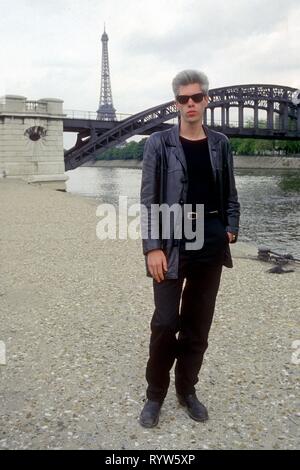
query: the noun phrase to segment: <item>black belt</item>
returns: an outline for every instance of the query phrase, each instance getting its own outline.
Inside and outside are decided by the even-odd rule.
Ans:
[[[204,217],[206,218],[211,217],[215,217],[219,215],[219,211],[217,210],[213,210],[215,211],[210,211],[204,212]],[[199,214],[196,212],[187,212],[187,217],[189,220],[193,220],[197,219]]]

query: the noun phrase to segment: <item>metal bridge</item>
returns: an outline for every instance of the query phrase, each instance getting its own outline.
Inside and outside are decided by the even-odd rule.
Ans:
[[[294,88],[276,85],[249,84],[251,85],[238,85],[213,89],[209,91],[210,101],[204,116],[204,123],[212,129],[222,132],[229,137],[243,137],[292,140],[300,140],[300,108],[299,91]],[[65,152],[65,170],[71,170],[96,157],[95,156],[135,135],[148,135],[156,131],[172,126],[178,114],[174,100],[130,116],[126,115],[117,115],[117,121],[98,121],[96,113],[84,113],[80,116],[75,112],[68,112],[64,120],[64,132],[78,132],[77,142],[74,147]],[[231,120],[231,114],[237,115],[237,119]]]

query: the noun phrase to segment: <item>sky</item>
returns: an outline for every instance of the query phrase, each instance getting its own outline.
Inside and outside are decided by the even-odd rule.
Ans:
[[[204,71],[208,76],[211,88],[222,86],[255,83],[276,84],[300,88],[300,0],[148,0],[13,0],[0,0],[0,96],[7,94],[18,94],[33,100],[49,97],[63,99],[65,109],[96,111],[99,103],[101,67],[101,37],[105,21],[109,40],[109,58],[114,108],[121,113],[134,113],[173,99],[171,85],[172,79],[181,69],[192,68]]]

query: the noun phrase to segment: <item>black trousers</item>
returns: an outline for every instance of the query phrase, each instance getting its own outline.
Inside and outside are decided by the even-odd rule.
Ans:
[[[170,380],[170,371],[176,358],[175,375],[175,383],[176,391],[181,394],[190,394],[195,392],[195,385],[198,381],[198,375],[203,361],[203,357],[208,345],[208,337],[213,317],[217,293],[219,288],[222,269],[222,264],[209,264],[200,260],[194,252],[188,252],[180,251],[179,279],[166,279],[159,283],[153,280],[155,310],[151,322],[151,332],[149,352],[149,358],[146,369],[146,378],[148,385],[146,394],[148,399],[162,402],[166,396]],[[224,239],[224,233],[221,232],[220,237]]]

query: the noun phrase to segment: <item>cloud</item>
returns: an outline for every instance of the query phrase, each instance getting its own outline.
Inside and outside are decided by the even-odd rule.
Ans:
[[[210,76],[211,87],[248,83],[276,83],[300,88],[299,48],[300,44],[300,8],[298,0],[286,0],[283,5],[281,0],[217,0],[213,2],[206,0],[127,0],[88,0],[84,2],[77,0],[50,0],[43,2],[36,0],[0,0],[0,38],[2,46],[0,52],[1,69],[0,82],[0,93],[23,94],[31,100],[49,96],[63,98],[67,109],[97,110],[100,91],[101,37],[105,20],[109,38],[109,51],[113,100],[118,112],[133,113],[171,99],[171,79],[182,68],[201,68]]]

